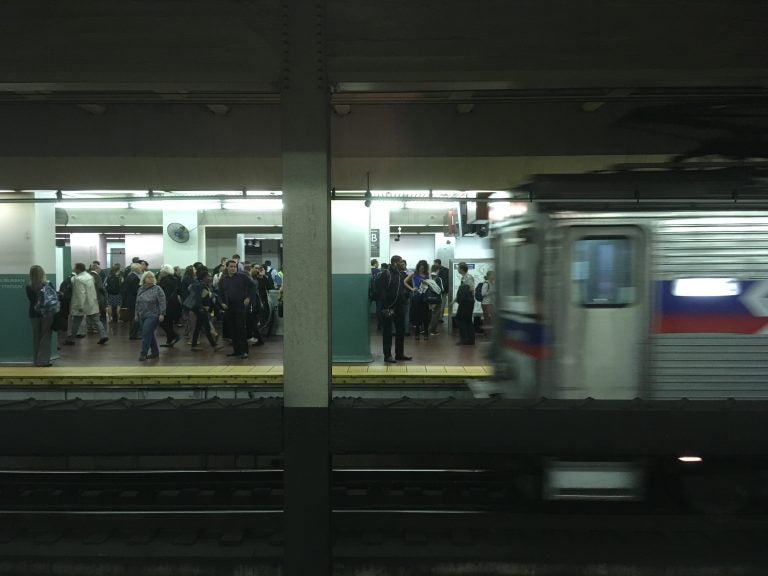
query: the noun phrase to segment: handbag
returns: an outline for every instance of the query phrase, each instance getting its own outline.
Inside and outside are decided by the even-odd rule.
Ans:
[[[189,293],[182,303],[182,307],[187,310],[194,310],[196,307],[196,299],[194,294],[190,291]]]

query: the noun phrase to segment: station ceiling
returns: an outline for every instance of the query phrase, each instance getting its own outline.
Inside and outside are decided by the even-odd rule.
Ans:
[[[751,0],[482,0],[329,0],[319,3],[318,58],[327,71],[331,91],[334,170],[340,188],[360,188],[368,171],[376,174],[378,187],[507,188],[533,172],[588,170],[618,162],[711,156],[734,158],[765,157],[768,80],[768,4]],[[58,178],[62,187],[143,187],[149,180],[157,187],[191,188],[190,181],[179,181],[178,174],[191,174],[203,188],[275,188],[280,174],[279,90],[292,71],[284,56],[283,18],[292,3],[269,0],[198,0],[145,2],[136,0],[10,0],[0,4],[0,122],[17,137],[0,142],[0,169],[7,175],[0,187],[47,188]]]

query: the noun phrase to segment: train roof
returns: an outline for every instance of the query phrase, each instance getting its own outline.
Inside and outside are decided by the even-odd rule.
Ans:
[[[535,175],[531,181],[513,191],[516,197],[534,202],[543,210],[574,209],[588,208],[597,210],[605,208],[626,210],[671,209],[768,209],[768,162],[736,165],[708,164],[701,166],[670,164],[622,165],[609,170],[575,174],[549,174]]]

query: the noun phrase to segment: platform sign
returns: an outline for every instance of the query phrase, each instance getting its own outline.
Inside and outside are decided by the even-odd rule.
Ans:
[[[380,256],[380,229],[376,228],[372,228],[370,231],[370,254],[371,258]]]

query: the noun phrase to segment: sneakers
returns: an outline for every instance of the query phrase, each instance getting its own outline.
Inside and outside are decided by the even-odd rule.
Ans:
[[[100,345],[104,345],[105,343],[109,341],[109,337],[103,337],[98,340],[100,341],[96,342]]]
[[[412,360],[412,357],[408,356],[403,355],[399,356],[396,356],[395,359],[399,361],[408,361]]]
[[[393,358],[394,357],[389,356],[386,356],[384,360],[385,363],[388,363],[393,364],[398,362]]]
[[[147,356],[145,355],[140,355],[139,357],[139,361],[145,361],[147,360]]]
[[[247,359],[249,355],[247,353],[245,354],[239,355],[239,358],[242,359]]]

